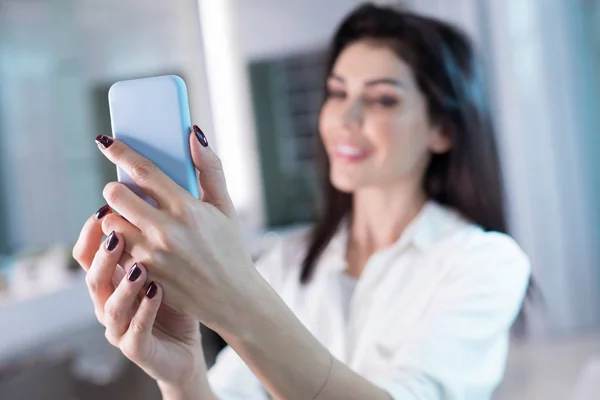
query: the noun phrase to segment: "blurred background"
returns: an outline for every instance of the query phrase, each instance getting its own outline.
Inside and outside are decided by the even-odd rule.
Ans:
[[[193,122],[200,125],[223,160],[229,187],[243,224],[245,237],[255,257],[279,231],[311,221],[315,188],[313,147],[324,72],[324,52],[331,34],[344,15],[362,1],[354,0],[102,0],[0,0],[0,399],[125,399],[160,398],[155,385],[107,344],[95,317],[82,275],[70,252],[84,221],[103,204],[102,187],[117,176],[113,166],[104,161],[93,140],[98,133],[111,133],[106,91],[117,80],[176,73],[187,81]],[[452,22],[469,32],[479,49],[486,68],[506,181],[511,233],[530,256],[543,300],[527,307],[527,319],[517,326],[504,382],[495,399],[597,399],[600,392],[600,147],[600,0],[403,0],[405,7]],[[218,338],[206,334],[209,364],[219,347]]]

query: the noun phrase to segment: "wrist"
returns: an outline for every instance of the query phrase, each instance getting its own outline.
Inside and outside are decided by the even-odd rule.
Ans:
[[[203,352],[202,345],[199,344],[196,349],[195,362],[188,370],[189,374],[184,374],[180,376],[178,381],[166,381],[156,380],[164,400],[213,400],[214,396],[211,391],[207,376],[207,369]]]
[[[193,385],[185,386],[175,385],[158,381],[158,387],[162,396],[163,400],[196,400],[201,398],[197,396],[198,391],[194,391]]]
[[[239,281],[242,282],[230,291],[236,295],[230,297],[227,312],[222,313],[217,324],[207,324],[212,330],[216,332],[227,342],[230,342],[225,338],[236,338],[244,335],[251,331],[254,324],[256,324],[258,315],[262,312],[261,308],[265,307],[269,303],[273,290],[256,269],[252,265],[252,270]]]
[[[279,296],[266,280],[256,271],[252,279],[247,279],[247,284],[237,308],[239,310],[244,310],[243,314],[239,312],[227,327],[220,327],[214,330],[231,346],[235,348],[235,345],[249,344],[254,342],[257,336],[262,336],[264,328],[272,322],[281,304],[285,304]]]
[[[203,377],[198,376],[185,384],[176,384],[159,381],[157,383],[162,395],[163,400],[213,400],[214,398],[207,383],[203,386]]]
[[[193,392],[190,387],[185,387],[159,381],[157,383],[161,393],[164,400],[190,400],[194,399]]]

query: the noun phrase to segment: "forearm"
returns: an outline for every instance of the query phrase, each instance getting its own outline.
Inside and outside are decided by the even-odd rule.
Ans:
[[[222,332],[224,338],[246,363],[274,397],[285,399],[351,400],[358,399],[390,400],[389,395],[335,359],[302,324],[270,286],[264,282],[259,283],[252,304],[237,331],[232,333]]]

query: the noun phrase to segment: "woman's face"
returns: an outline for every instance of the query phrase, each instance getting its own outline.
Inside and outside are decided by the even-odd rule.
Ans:
[[[367,41],[359,41],[346,47],[337,58],[327,83],[328,96],[320,115],[320,133],[330,161],[330,180],[337,189],[344,192],[351,192],[364,187],[389,185],[403,180],[413,184],[421,184],[431,153],[440,153],[448,151],[451,145],[449,138],[438,127],[429,121],[426,97],[419,91],[412,69],[389,48]]]

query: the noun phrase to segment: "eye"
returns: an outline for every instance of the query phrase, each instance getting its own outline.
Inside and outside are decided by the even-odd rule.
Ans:
[[[385,107],[393,107],[397,105],[398,104],[398,100],[394,97],[390,96],[383,96],[378,99],[377,98],[377,103]]]

